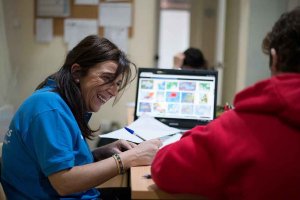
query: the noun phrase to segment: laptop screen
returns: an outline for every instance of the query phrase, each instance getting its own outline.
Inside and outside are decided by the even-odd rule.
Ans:
[[[170,126],[183,129],[188,129],[198,125],[206,124],[215,118],[217,93],[217,71],[203,70],[187,70],[169,69],[147,68],[139,68],[138,74],[135,110],[135,119],[144,114],[152,116],[164,123]]]

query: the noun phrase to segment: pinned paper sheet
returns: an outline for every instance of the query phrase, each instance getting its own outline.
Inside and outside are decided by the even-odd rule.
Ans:
[[[42,17],[65,17],[70,16],[70,0],[57,0],[53,1],[45,0],[37,0],[36,5],[37,12],[37,16]]]
[[[99,25],[104,27],[108,26],[125,27],[131,27],[132,25],[132,11],[131,4],[129,3],[101,3],[99,6]]]
[[[97,35],[98,33],[98,31],[97,20],[89,19],[65,19],[64,22],[64,39],[68,44],[68,50],[70,50],[80,41],[85,37],[89,35]]]
[[[126,53],[128,52],[128,28],[126,27],[121,27],[115,26],[117,27],[111,26],[107,27],[105,27],[104,32],[104,37],[110,40],[115,44],[123,51]]]
[[[175,128],[167,126],[151,116],[143,115],[135,121],[128,126],[127,127],[133,130],[134,130],[134,132],[147,140],[153,139],[156,138],[161,138],[166,136],[170,136],[180,132],[180,129]],[[134,135],[125,130],[125,128],[120,129],[109,133],[101,135],[99,136],[102,138],[107,138],[122,139],[138,143],[142,142],[142,140]],[[171,140],[166,138],[165,141],[168,142]]]
[[[36,41],[41,42],[51,42],[53,38],[53,19],[49,18],[40,18],[36,19]]]
[[[77,5],[98,5],[99,4],[99,0],[75,0],[74,4]]]

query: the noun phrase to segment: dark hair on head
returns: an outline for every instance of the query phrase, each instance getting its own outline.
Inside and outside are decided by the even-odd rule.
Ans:
[[[203,53],[198,49],[196,48],[191,47],[184,51],[184,53],[185,57],[183,61],[183,64],[182,68],[187,67],[197,69],[207,69],[207,62],[204,57]]]
[[[91,35],[86,37],[75,46],[67,55],[63,66],[55,73],[47,77],[36,89],[42,88],[46,83],[49,78],[54,80],[57,84],[56,90],[66,102],[70,108],[79,126],[82,133],[85,138],[90,138],[94,132],[99,130],[92,130],[89,126],[85,119],[85,115],[87,111],[81,93],[79,86],[74,80],[71,70],[72,65],[76,63],[81,66],[80,75],[81,77],[85,76],[89,70],[99,63],[110,61],[116,62],[118,66],[113,79],[108,83],[104,84],[109,84],[115,80],[120,74],[122,78],[122,82],[119,88],[119,92],[123,91],[115,97],[114,105],[123,93],[125,88],[135,77],[137,69],[136,70],[136,65],[127,59],[126,55],[114,44],[107,39],[98,37],[97,35]],[[133,69],[130,68],[132,64]]]
[[[293,10],[285,13],[281,15],[281,16],[274,25],[271,31],[266,36],[263,41],[262,45],[262,49],[264,53],[270,56],[270,67],[272,63],[271,50],[273,47],[277,53],[277,70],[283,72],[295,72],[300,73],[300,7],[298,7]]]

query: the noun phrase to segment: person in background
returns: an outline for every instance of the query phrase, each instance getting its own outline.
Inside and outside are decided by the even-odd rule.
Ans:
[[[130,199],[130,193],[114,194],[109,195],[94,188],[98,185],[119,174],[123,174],[129,167],[140,165],[149,165],[161,144],[159,139],[150,140],[137,145],[133,143],[121,140],[96,149],[92,153],[89,149],[86,139],[91,138],[93,133],[97,131],[90,128],[87,122],[93,112],[98,112],[102,105],[114,97],[116,102],[122,93],[120,93],[133,78],[131,65],[136,69],[135,65],[129,61],[124,53],[108,40],[94,35],[86,37],[68,53],[64,64],[58,71],[47,78],[39,85],[34,93],[24,101],[15,114],[6,135],[3,147],[1,180],[7,199],[50,199],[105,199]]]
[[[208,68],[206,59],[200,49],[190,47],[182,53],[179,53],[174,56],[174,68],[183,69],[206,69]]]
[[[263,50],[270,58],[270,64],[271,78],[260,81],[237,94],[234,101],[235,108],[226,112],[206,126],[198,126],[186,132],[179,141],[164,147],[156,154],[151,167],[152,177],[155,183],[163,190],[173,193],[190,193],[204,196],[208,199],[253,200],[265,200],[300,199],[300,158],[300,106],[299,102],[300,96],[300,6],[291,11],[283,14],[263,40]]]

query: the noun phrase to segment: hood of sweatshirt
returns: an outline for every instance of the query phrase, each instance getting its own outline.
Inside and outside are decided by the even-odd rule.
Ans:
[[[236,95],[234,102],[235,108],[237,112],[250,112],[273,115],[275,117],[277,116],[281,120],[292,125],[293,126],[300,127],[300,74],[294,73],[284,73],[265,80],[261,81],[246,89]]]

